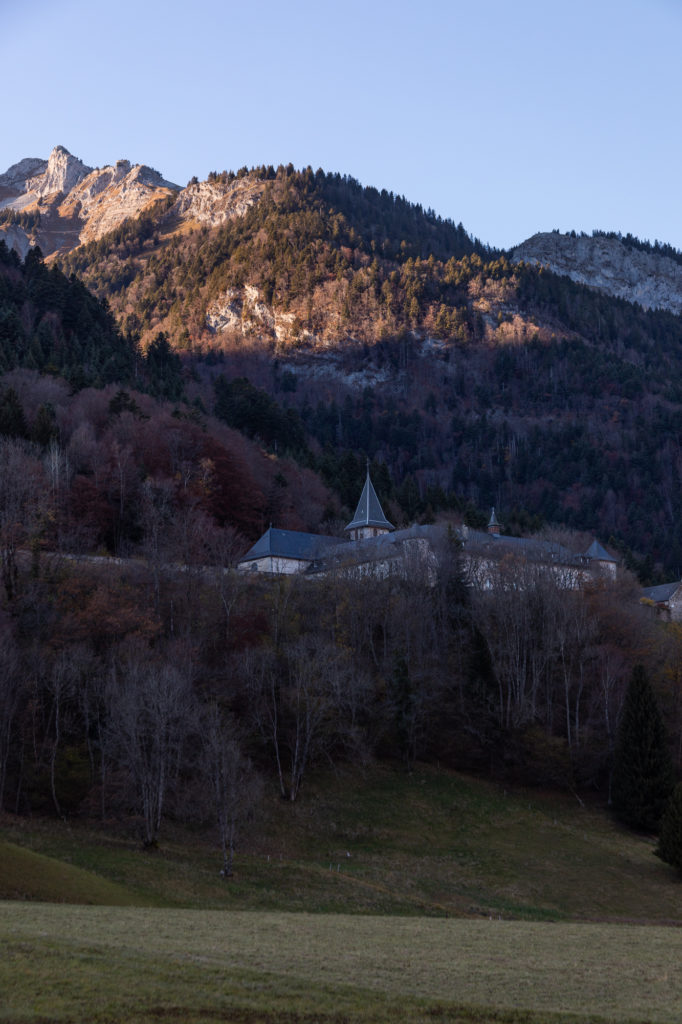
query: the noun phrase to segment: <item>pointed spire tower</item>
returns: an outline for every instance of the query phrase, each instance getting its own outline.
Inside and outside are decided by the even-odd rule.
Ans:
[[[494,506],[491,510],[491,514],[490,519],[488,523],[487,528],[488,533],[497,535],[501,533],[501,526],[496,516],[495,510]]]
[[[360,540],[373,537],[390,532],[394,529],[393,525],[389,522],[385,516],[370,477],[368,459],[366,480],[352,521],[344,529],[349,532],[351,540]]]

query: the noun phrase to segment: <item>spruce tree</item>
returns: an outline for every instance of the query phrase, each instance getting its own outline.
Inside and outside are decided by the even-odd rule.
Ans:
[[[658,846],[656,853],[666,862],[676,868],[678,872],[682,874],[682,783],[677,783],[669,801],[662,819]]]
[[[634,828],[654,832],[658,830],[665,807],[674,785],[673,770],[662,719],[655,696],[643,666],[638,665],[634,669],[625,697],[614,757],[612,788],[612,803],[617,816],[626,824]]]
[[[11,386],[0,392],[0,434],[12,437],[27,438],[28,430],[22,405],[16,392]]]

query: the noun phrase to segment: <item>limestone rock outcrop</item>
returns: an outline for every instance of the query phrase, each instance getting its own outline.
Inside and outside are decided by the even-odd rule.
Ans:
[[[205,182],[192,181],[184,190],[149,167],[120,159],[113,165],[92,169],[61,146],[56,146],[47,161],[35,158],[24,159],[0,175],[0,236],[23,257],[31,245],[39,245],[45,256],[67,252],[79,245],[96,240],[117,227],[126,219],[136,217],[164,198],[176,198],[170,214],[183,223],[214,227],[243,214],[262,197],[266,183],[244,176],[227,182],[223,176],[212,176]]]
[[[63,146],[56,146],[51,153],[44,171],[26,181],[26,191],[37,196],[47,196],[56,193],[68,193],[85,177],[91,172],[92,168],[88,167],[79,159],[70,154]]]
[[[662,309],[678,314],[682,313],[682,265],[665,255],[635,248],[615,237],[574,235],[547,232],[534,235],[512,251],[513,262],[524,262],[543,266],[556,273],[619,298],[638,303],[645,308]]]
[[[246,284],[242,289],[228,289],[206,309],[206,326],[215,333],[233,332],[242,336],[253,334],[263,337],[269,337],[279,342],[293,340],[295,314],[276,312],[264,301],[259,289]]]
[[[0,187],[15,190],[19,192],[26,190],[26,184],[28,180],[42,174],[46,171],[49,162],[38,158],[26,158],[13,165],[4,173],[0,175]]]
[[[137,216],[164,196],[172,195],[179,187],[166,180],[156,171],[144,165],[131,166],[128,160],[119,160],[116,164],[92,172],[79,182],[70,193],[60,208],[62,215],[68,217],[77,216],[85,222],[79,236],[81,244],[95,240],[118,226],[126,219]]]
[[[180,191],[178,186],[166,180],[156,171],[144,165],[133,165],[127,160],[119,160],[114,165],[93,169],[71,154],[62,146],[56,146],[47,161],[31,158],[22,160],[0,176],[0,236],[23,257],[31,245],[39,245],[45,256],[67,252],[81,244],[97,239],[117,227],[126,219],[137,216],[165,197],[174,196]]]
[[[220,181],[191,182],[180,194],[174,209],[184,221],[193,221],[210,226],[216,226],[235,217],[243,216],[262,196],[265,186],[264,182],[247,178],[239,178],[225,185]]]

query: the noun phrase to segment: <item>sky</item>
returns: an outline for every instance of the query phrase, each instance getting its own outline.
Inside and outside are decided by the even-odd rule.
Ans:
[[[179,185],[213,171],[281,162],[350,174],[364,184],[388,189],[464,225],[471,234],[496,247],[509,248],[540,230],[616,230],[682,247],[682,206],[680,199],[682,86],[679,65],[682,42],[682,0],[391,0],[248,2],[229,0],[121,0],[107,5],[81,0],[0,0],[0,33],[4,87],[0,171],[26,156],[45,158],[59,144],[91,166],[103,166],[121,158],[150,165]]]

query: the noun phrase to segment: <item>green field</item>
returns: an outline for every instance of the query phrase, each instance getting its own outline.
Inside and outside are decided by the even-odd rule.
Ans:
[[[159,851],[145,854],[127,827],[5,818],[0,846],[0,900],[0,938],[0,1021],[56,1021],[398,1021],[682,1021],[682,930],[682,885],[673,871],[653,855],[654,840],[622,830],[600,806],[584,807],[572,796],[511,790],[456,774],[421,768],[410,776],[383,766],[366,773],[349,771],[316,780],[294,805],[269,797],[243,837],[233,881],[221,881],[215,838],[205,831],[167,826]]]
[[[682,1021],[682,931],[658,927],[386,917],[58,906],[14,903],[0,905],[0,1019],[35,1021],[181,1020],[186,1021],[426,1021],[561,1020]]]

